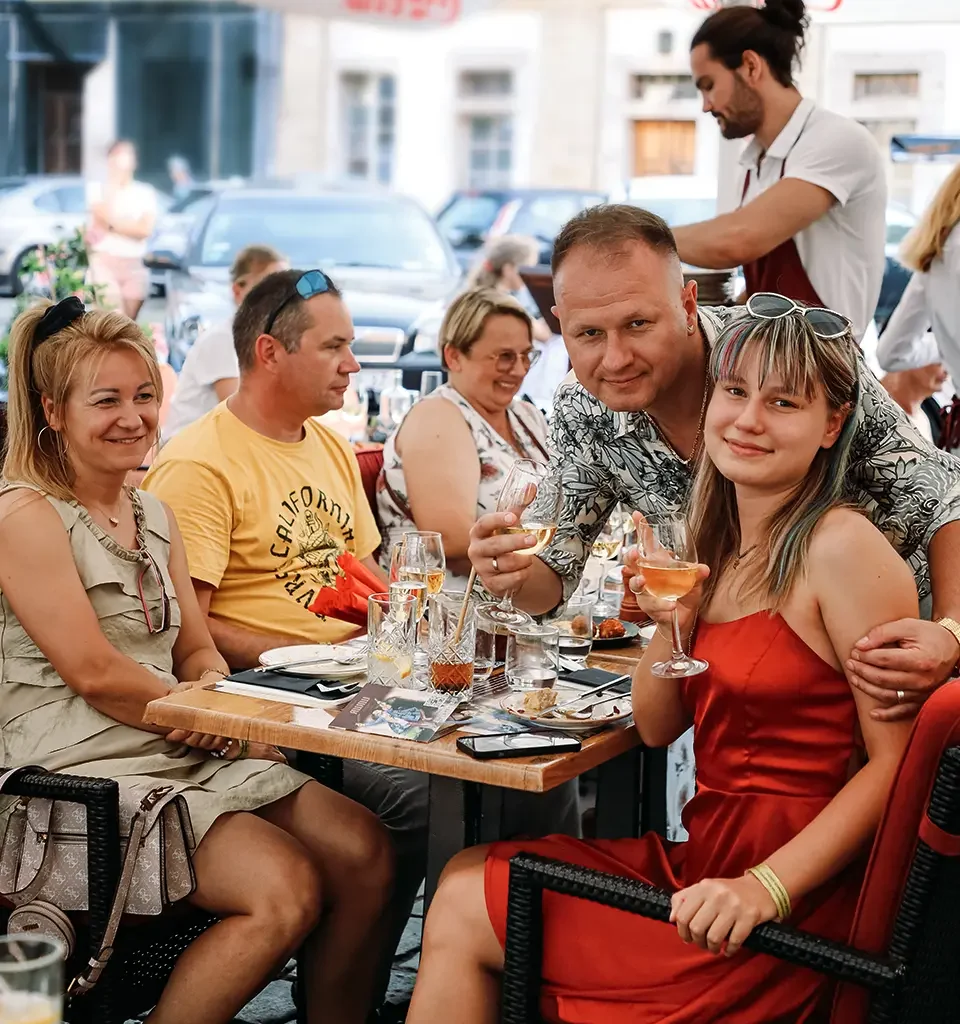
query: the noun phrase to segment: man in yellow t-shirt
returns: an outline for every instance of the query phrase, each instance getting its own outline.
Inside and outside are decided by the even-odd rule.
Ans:
[[[266,649],[300,643],[337,643],[364,628],[368,595],[384,589],[384,578],[372,557],[381,540],[362,486],[358,463],[348,443],[314,418],[341,406],[350,375],[360,369],[350,349],[353,330],[348,312],[331,283],[317,271],[317,281],[325,290],[305,300],[296,292],[297,282],[308,275],[293,271],[273,274],[253,290],[238,312],[234,332],[241,374],[239,392],[177,435],[160,453],[142,485],[172,507],[185,542],[192,579],[218,649],[233,668],[251,668]]]

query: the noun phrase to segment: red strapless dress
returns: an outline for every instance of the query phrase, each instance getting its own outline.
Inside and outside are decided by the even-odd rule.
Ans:
[[[641,880],[674,892],[704,878],[737,877],[769,856],[808,825],[847,782],[856,733],[855,705],[847,680],[810,649],[779,616],[764,612],[728,623],[699,625],[695,653],[710,663],[709,671],[678,684],[695,725],[697,790],[682,815],[690,840],[681,844],[666,843],[653,833],[636,840],[584,841],[555,835],[539,841],[494,844],[486,863],[486,901],[499,941],[504,942],[509,857],[522,850]],[[543,1014],[546,1020],[583,1024],[783,1024],[819,1020],[830,1000],[830,984],[813,972],[744,950],[729,960],[681,942],[674,926],[553,893],[544,894]],[[846,940],[862,880],[862,866],[845,872],[795,906],[791,924],[824,937]]]

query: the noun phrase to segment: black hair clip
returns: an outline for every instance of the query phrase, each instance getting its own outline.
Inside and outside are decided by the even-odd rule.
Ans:
[[[34,330],[33,343],[36,346],[70,325],[85,314],[86,310],[82,301],[77,296],[70,296],[47,309]]]

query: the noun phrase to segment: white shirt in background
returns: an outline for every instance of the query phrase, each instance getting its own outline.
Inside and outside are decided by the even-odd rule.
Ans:
[[[138,220],[147,214],[156,215],[157,207],[156,193],[152,186],[134,180],[122,189],[114,191],[111,206],[114,216],[127,220]],[[101,238],[94,238],[90,246],[92,252],[127,258],[142,258],[147,250],[147,239],[136,239],[113,232],[105,232]],[[104,200],[104,187],[102,183],[93,182],[86,185],[86,197],[88,207]]]
[[[954,382],[960,382],[960,224],[951,230],[941,256],[933,261],[929,271],[914,273],[887,324],[878,346],[878,358],[883,369],[889,372],[911,369],[939,361],[943,362]],[[925,332],[932,328],[935,346]]]
[[[822,217],[798,233],[794,239],[805,272],[824,305],[850,318],[858,341],[863,338],[872,322],[880,292],[885,266],[885,253],[887,188],[883,154],[868,130],[858,123],[815,105],[811,100],[804,98],[765,154],[755,138],[742,151],[737,198],[738,204],[748,169],[750,179],[743,206],[785,178],[795,178],[819,186],[833,195],[837,202]]]
[[[177,385],[163,433],[168,439],[216,407],[220,401],[213,386],[219,380],[239,377],[239,367],[232,334],[232,320],[227,320],[201,333],[188,353],[180,372]]]

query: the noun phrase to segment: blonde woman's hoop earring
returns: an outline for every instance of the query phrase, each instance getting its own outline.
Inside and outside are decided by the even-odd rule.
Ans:
[[[37,436],[37,447],[42,451],[43,440],[43,436],[46,431],[50,431],[53,433],[48,423],[42,427]]]

